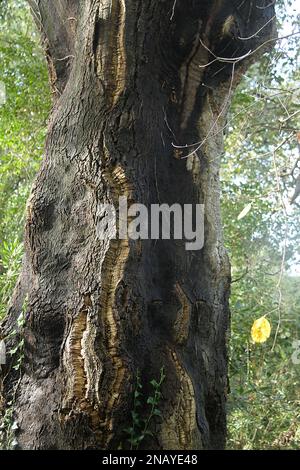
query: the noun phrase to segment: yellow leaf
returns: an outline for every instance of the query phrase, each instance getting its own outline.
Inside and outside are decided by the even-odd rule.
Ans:
[[[256,320],[255,320],[252,326],[251,330],[251,334],[252,340],[256,343],[262,343],[266,341],[270,336],[271,331],[271,327],[270,322],[264,317],[262,317]]]

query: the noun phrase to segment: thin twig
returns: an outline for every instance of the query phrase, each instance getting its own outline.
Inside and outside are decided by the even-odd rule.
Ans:
[[[172,13],[170,19],[170,21],[172,21],[174,17],[175,11],[177,0],[175,0],[172,8]]]
[[[220,112],[212,125],[203,141],[199,142],[199,144],[196,149],[195,149],[186,156],[185,156],[180,159],[186,159],[193,155],[194,153],[197,154],[197,153],[202,147],[206,142],[211,135],[216,126],[219,121],[219,120],[225,111],[229,102],[233,85],[235,68],[235,63],[233,63],[232,66],[232,72],[230,84],[228,93]],[[193,145],[183,146],[178,146],[173,143],[171,144],[176,148],[182,149],[187,147],[191,147]]]
[[[249,40],[257,36],[257,34],[261,32],[267,25],[275,19],[276,19],[276,15],[275,15],[267,21],[257,32],[252,35],[248,37],[238,37],[238,39],[246,41],[247,40]]]

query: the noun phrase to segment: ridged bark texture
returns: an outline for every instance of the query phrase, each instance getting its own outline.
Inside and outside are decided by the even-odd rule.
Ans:
[[[130,426],[135,378],[138,370],[146,393],[151,379],[158,378],[161,366],[165,369],[166,378],[162,386],[161,415],[151,421],[152,436],[148,435],[141,443],[140,449],[195,449],[224,448],[226,432],[227,355],[226,348],[229,314],[230,267],[223,245],[220,212],[219,168],[223,149],[223,131],[232,93],[244,71],[259,53],[249,53],[259,47],[260,53],[273,43],[262,44],[275,34],[272,18],[274,5],[268,0],[246,1],[176,0],[74,0],[36,1],[30,2],[48,62],[54,103],[50,118],[44,158],[28,201],[25,242],[26,250],[22,273],[4,327],[6,334],[14,330],[26,296],[28,300],[25,328],[20,333],[25,339],[25,356],[21,371],[15,371],[11,360],[4,370],[3,396],[7,403],[15,391],[14,415],[19,427],[15,435],[21,449],[114,449],[127,447],[125,429]],[[185,251],[185,240],[99,240],[96,229],[99,219],[99,204],[110,203],[117,207],[119,196],[126,196],[130,203],[205,204],[205,245],[201,251]],[[247,55],[236,64],[222,59]],[[13,336],[7,343],[11,345],[21,338]]]

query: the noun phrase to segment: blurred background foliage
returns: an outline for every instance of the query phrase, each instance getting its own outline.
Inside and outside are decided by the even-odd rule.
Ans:
[[[37,171],[42,153],[46,131],[46,121],[50,106],[49,90],[47,86],[47,72],[41,49],[38,40],[38,35],[34,27],[29,10],[22,0],[1,0],[0,7],[0,78],[2,95],[5,91],[6,100],[3,96],[0,107],[0,317],[4,315],[7,307],[7,303],[18,275],[23,250],[22,243],[25,204],[29,193],[32,182]]]
[[[231,303],[232,325],[230,348],[230,383],[231,391],[228,404],[228,447],[235,449],[291,449],[300,448],[300,389],[299,385],[300,364],[292,364],[293,341],[299,340],[300,324],[300,246],[299,242],[300,212],[300,196],[294,205],[289,204],[300,170],[300,78],[299,63],[300,39],[299,16],[300,8],[295,1],[277,1],[278,37],[290,36],[277,42],[274,50],[249,69],[235,94],[228,119],[225,143],[226,149],[222,167],[222,204],[226,246],[232,263],[232,281]],[[272,327],[271,337],[264,344],[253,344],[250,333],[253,321],[265,315]],[[247,215],[241,217],[244,208]]]
[[[225,241],[232,263],[232,291],[231,300],[232,328],[230,344],[230,373],[231,391],[228,403],[228,449],[292,449],[300,447],[300,397],[299,390],[300,364],[292,364],[293,342],[299,339],[300,323],[300,270],[296,270],[300,257],[299,231],[300,215],[300,196],[297,204],[289,205],[298,173],[300,131],[299,120],[300,90],[299,53],[299,17],[295,0],[277,1],[279,36],[290,36],[277,42],[274,52],[264,55],[261,61],[250,68],[235,94],[226,128],[225,151],[221,172],[223,217]],[[0,105],[0,319],[5,315],[8,303],[19,272],[23,249],[22,241],[26,200],[42,157],[50,99],[46,66],[29,10],[24,0],[2,0],[0,4],[0,85],[5,85],[6,101]],[[271,336],[264,344],[254,344],[250,337],[251,326],[255,320],[266,315],[272,326]]]

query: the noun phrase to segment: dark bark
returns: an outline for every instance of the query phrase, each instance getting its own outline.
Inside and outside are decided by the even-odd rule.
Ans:
[[[7,365],[4,393],[8,399],[16,386],[15,417],[19,426],[16,439],[22,449],[73,449],[96,448],[114,449],[126,443],[124,429],[129,427],[135,376],[138,369],[146,391],[151,379],[158,377],[162,365],[167,376],[162,388],[161,417],[151,424],[155,437],[148,436],[140,446],[149,449],[187,449],[222,448],[225,442],[226,428],[227,359],[226,342],[229,320],[228,300],[230,281],[230,266],[223,246],[220,213],[219,165],[223,149],[223,129],[231,93],[256,53],[235,65],[232,79],[233,64],[214,59],[213,55],[236,58],[254,50],[276,33],[272,22],[255,34],[274,14],[269,0],[249,1],[142,0],[59,0],[51,1],[30,1],[46,52],[55,104],[50,118],[45,156],[27,207],[26,252],[23,269],[5,325],[6,332],[13,331],[26,295],[28,299],[25,330],[25,356],[21,376]],[[98,204],[106,202],[116,205],[121,195],[148,206],[152,203],[205,204],[205,247],[200,251],[186,251],[184,241],[166,241],[98,240],[96,234]],[[184,158],[194,147],[177,151],[172,144],[184,145],[202,141],[201,149],[188,158]]]

